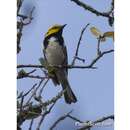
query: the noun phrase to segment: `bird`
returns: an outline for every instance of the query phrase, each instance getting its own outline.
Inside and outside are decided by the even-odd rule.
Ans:
[[[63,36],[62,35],[64,27],[68,24],[61,25],[57,24],[54,25],[50,27],[45,35],[43,42],[44,49],[43,50],[44,58],[46,62],[49,66],[66,66],[68,65],[68,62],[67,49],[65,45]],[[77,99],[75,95],[70,86],[68,79],[68,71],[67,66],[66,68],[61,67],[57,67],[53,72],[53,76],[51,76],[51,78],[55,86],[60,85],[61,85],[63,90],[65,90],[64,93],[64,97],[65,101],[67,104],[76,103],[77,101]]]

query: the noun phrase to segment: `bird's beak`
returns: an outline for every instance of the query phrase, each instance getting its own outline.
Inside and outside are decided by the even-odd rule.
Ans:
[[[64,24],[63,26],[62,24],[62,30],[66,25],[68,24]]]

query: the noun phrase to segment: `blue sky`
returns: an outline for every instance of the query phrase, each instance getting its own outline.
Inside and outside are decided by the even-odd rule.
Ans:
[[[64,38],[68,51],[69,63],[71,63],[73,57],[75,52],[76,47],[80,34],[82,28],[88,23],[90,23],[89,27],[84,33],[79,52],[79,56],[86,59],[85,64],[81,63],[82,62],[77,62],[78,65],[84,65],[88,63],[96,56],[96,50],[97,40],[91,33],[89,29],[90,27],[94,26],[98,28],[104,32],[107,31],[112,31],[114,28],[109,26],[106,18],[101,17],[97,17],[96,15],[89,12],[78,6],[74,3],[69,0],[54,0],[56,1],[48,0],[25,0],[23,7],[21,12],[27,14],[33,6],[35,6],[35,10],[33,15],[34,19],[31,24],[25,27],[23,32],[22,43],[21,41],[22,50],[18,56],[18,64],[39,64],[38,59],[43,56],[42,51],[42,44],[44,37],[44,35],[50,26],[54,24],[67,24],[64,30],[63,34]],[[72,114],[73,115],[84,121],[89,120],[94,120],[105,115],[109,115],[114,113],[114,94],[113,96],[114,90],[114,60],[113,53],[106,55],[95,65],[99,68],[94,70],[84,69],[77,69],[69,70],[69,81],[73,90],[78,98],[78,103],[70,105],[65,104],[63,98],[59,101],[57,103],[51,114],[47,116],[43,125],[43,130],[47,130],[52,123],[61,115],[73,109],[74,110]],[[94,1],[88,0],[81,0],[87,3],[92,6],[101,11],[105,11],[109,10],[110,6],[109,6],[111,1],[107,0]],[[48,99],[56,95],[58,91],[60,91],[62,87],[54,87],[53,83],[50,81],[46,87],[44,91],[43,98]],[[28,90],[33,84],[37,82],[36,80],[27,79],[18,80],[18,90],[22,91],[23,90]],[[72,130],[76,130],[77,126],[74,126],[74,122],[68,119],[59,124],[56,128],[56,130],[60,130],[60,129],[64,130],[68,129]],[[108,39],[105,43],[102,44],[102,50],[107,50],[113,48],[113,43],[112,39]],[[91,130],[113,130],[113,127],[96,127]],[[26,130],[28,126],[28,122],[23,125],[23,129]],[[35,129],[36,122],[33,128]]]

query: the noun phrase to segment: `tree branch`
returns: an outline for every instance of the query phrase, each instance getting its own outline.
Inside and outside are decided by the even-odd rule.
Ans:
[[[29,16],[25,16],[21,14],[19,14],[19,11],[22,5],[23,1],[24,0],[17,0],[18,3],[17,4],[18,8],[17,6],[17,17],[20,17],[20,21],[17,21],[17,52],[18,54],[21,50],[20,43],[21,45],[21,39],[22,35],[23,27],[31,23],[32,19],[33,19],[32,15],[35,8],[36,7],[33,7],[29,14]],[[24,22],[25,19],[28,19],[28,22]]]
[[[110,119],[114,120],[114,115],[110,115],[110,116],[103,117],[99,119],[98,119],[95,121],[88,121],[87,123],[83,123],[83,127],[78,129],[79,130],[85,130],[90,128],[94,126],[98,123],[100,123],[106,120]]]
[[[40,87],[43,81],[43,78],[39,83],[37,87],[36,87],[34,91],[28,100],[27,99],[26,105],[28,105],[31,100],[36,94],[37,91]]]
[[[22,5],[24,0],[17,0],[17,14],[18,14]]]
[[[47,114],[48,115],[51,111],[52,109],[55,105],[58,99],[56,100],[55,101],[51,106],[49,109],[49,110],[46,111],[42,116],[40,120],[36,129],[36,130],[40,130],[41,125],[43,121]]]
[[[110,11],[106,12],[100,12],[98,11],[92,7],[84,3],[79,0],[70,0],[74,2],[79,6],[84,8],[84,9],[89,11],[97,15],[98,16],[109,17]],[[112,6],[113,7],[113,3]],[[113,9],[114,8],[112,8],[112,9]]]
[[[29,130],[32,130],[32,127],[34,120],[33,118],[30,123]]]
[[[29,89],[24,95],[23,93],[18,96],[17,99],[27,96],[36,86],[38,84],[34,84],[31,89]]]
[[[81,65],[77,65],[71,66],[73,65],[61,66],[49,66],[52,67],[62,68],[75,69],[96,69],[96,67],[92,67],[97,63],[97,61],[101,58],[106,54],[108,54],[114,52],[114,51],[112,48],[111,50],[105,51],[103,52],[94,59],[93,58],[92,62],[88,65],[81,66],[83,65],[79,66]],[[30,64],[28,65],[17,65],[17,68],[43,68],[46,66],[40,65],[34,65]]]
[[[91,62],[90,67],[94,66],[98,60],[104,56],[104,55],[109,53],[114,52],[113,48],[112,50],[105,51],[101,53]]]
[[[82,29],[81,34],[79,38],[79,39],[76,50],[74,58],[72,62],[72,67],[75,63],[76,59],[80,60],[82,59],[78,57],[79,48],[81,43],[82,37],[86,29],[86,28],[90,25],[88,24]],[[83,58],[82,61],[84,61]]]
[[[69,117],[70,113],[72,113],[72,109],[71,111],[58,118],[49,129],[49,130],[53,130],[57,125],[58,124],[66,118]]]
[[[37,76],[33,75],[28,75],[20,77],[18,75],[17,79],[29,78],[36,79],[41,79],[43,80],[49,77],[42,77],[38,75]]]
[[[110,11],[106,12],[101,12],[95,9],[89,5],[85,4],[87,3],[82,2],[79,0],[70,0],[75,3],[79,6],[85,9],[86,10],[87,10],[93,13],[98,16],[102,16],[108,18],[109,22],[109,25],[112,26],[113,25],[114,17],[113,15],[111,17],[112,12],[113,14],[114,7],[114,0],[112,0],[111,5]]]

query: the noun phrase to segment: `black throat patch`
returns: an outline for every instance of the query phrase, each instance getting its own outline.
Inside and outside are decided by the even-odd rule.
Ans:
[[[53,38],[52,37],[56,39],[58,43],[62,46],[64,45],[64,40],[62,36],[63,35],[56,34],[52,34],[54,35],[51,35],[45,38],[43,42],[44,46],[44,49],[46,49],[48,45],[49,39]]]

